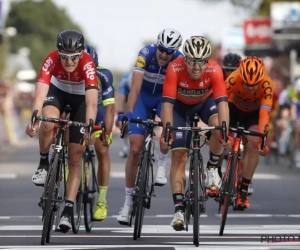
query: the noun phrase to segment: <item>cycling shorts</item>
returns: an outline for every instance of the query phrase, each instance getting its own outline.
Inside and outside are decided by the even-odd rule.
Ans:
[[[50,106],[54,106],[60,111],[60,115],[63,113],[66,105],[69,105],[71,109],[70,120],[75,121],[86,123],[86,108],[85,95],[78,95],[65,92],[61,90],[52,84],[50,84],[49,90],[47,96],[44,101],[43,107]],[[69,143],[81,144],[83,139],[84,129],[79,127],[71,126],[69,129]]]

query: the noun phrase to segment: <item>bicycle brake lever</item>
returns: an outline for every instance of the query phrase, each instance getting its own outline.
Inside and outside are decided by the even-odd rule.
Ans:
[[[93,119],[90,119],[89,121],[88,130],[88,134],[89,142],[91,139],[92,133],[93,131],[94,123]]]
[[[35,110],[32,115],[31,120],[31,130],[34,130],[34,126],[37,120],[37,116],[38,110]]]

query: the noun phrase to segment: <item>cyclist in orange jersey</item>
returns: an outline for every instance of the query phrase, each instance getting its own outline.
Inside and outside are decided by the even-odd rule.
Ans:
[[[234,71],[225,81],[229,100],[230,120],[230,126],[235,127],[238,122],[246,129],[263,133],[266,125],[269,124],[271,110],[273,103],[274,84],[271,78],[266,72],[262,59],[254,56],[250,56],[242,60],[238,70]],[[251,136],[247,136],[248,143],[246,144],[243,160],[243,172],[242,181],[236,202],[236,208],[242,210],[243,210],[249,207],[248,194],[248,188],[259,161],[259,155],[264,156],[268,154],[269,150],[267,146],[261,151],[261,138]]]

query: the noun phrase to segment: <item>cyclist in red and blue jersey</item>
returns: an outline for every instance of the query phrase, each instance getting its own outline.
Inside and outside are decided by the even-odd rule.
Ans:
[[[110,171],[110,166],[109,147],[112,142],[112,132],[114,120],[115,110],[115,103],[113,81],[113,76],[110,70],[105,68],[98,65],[98,56],[95,50],[92,46],[85,45],[84,49],[92,58],[96,67],[97,80],[99,87],[102,91],[99,91],[98,102],[98,108],[96,120],[96,124],[102,124],[104,121],[106,132],[103,142],[102,140],[102,136],[98,137],[96,136],[95,148],[97,156],[98,162],[98,166],[97,177],[99,185],[99,195],[97,203],[96,209],[93,216],[94,220],[101,221],[107,218],[107,212],[108,208],[106,198],[108,188],[108,184]]]
[[[147,119],[150,118],[152,108],[156,110],[157,115],[160,116],[161,110],[162,90],[168,64],[175,59],[184,55],[178,51],[182,43],[182,36],[177,30],[168,28],[161,31],[158,36],[156,44],[148,45],[141,49],[138,55],[132,78],[132,84],[128,99],[127,107],[127,111],[124,115],[129,119],[134,118]],[[146,127],[137,124],[129,123],[129,134],[130,148],[126,166],[125,202],[116,220],[121,224],[128,225],[129,219],[133,205],[132,194],[134,187],[140,150],[142,149],[145,138]],[[155,184],[161,186],[167,183],[165,163],[168,149],[161,150],[157,163],[157,170]],[[120,115],[119,120],[124,116]]]

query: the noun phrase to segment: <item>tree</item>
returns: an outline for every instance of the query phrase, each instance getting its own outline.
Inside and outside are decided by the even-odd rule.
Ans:
[[[6,27],[15,27],[17,30],[17,36],[10,38],[11,46],[11,52],[15,52],[22,47],[27,47],[31,50],[30,57],[34,68],[38,73],[42,62],[49,52],[56,48],[56,38],[58,33],[63,30],[70,29],[74,29],[82,32],[79,26],[73,22],[63,9],[58,8],[51,0],[46,0],[38,1],[26,0],[24,1],[12,2],[10,11],[6,20]]]
[[[258,11],[258,15],[261,16],[265,16],[269,17],[270,15],[271,3],[276,2],[299,2],[299,0],[291,0],[287,1],[281,0],[264,0],[260,6]]]

